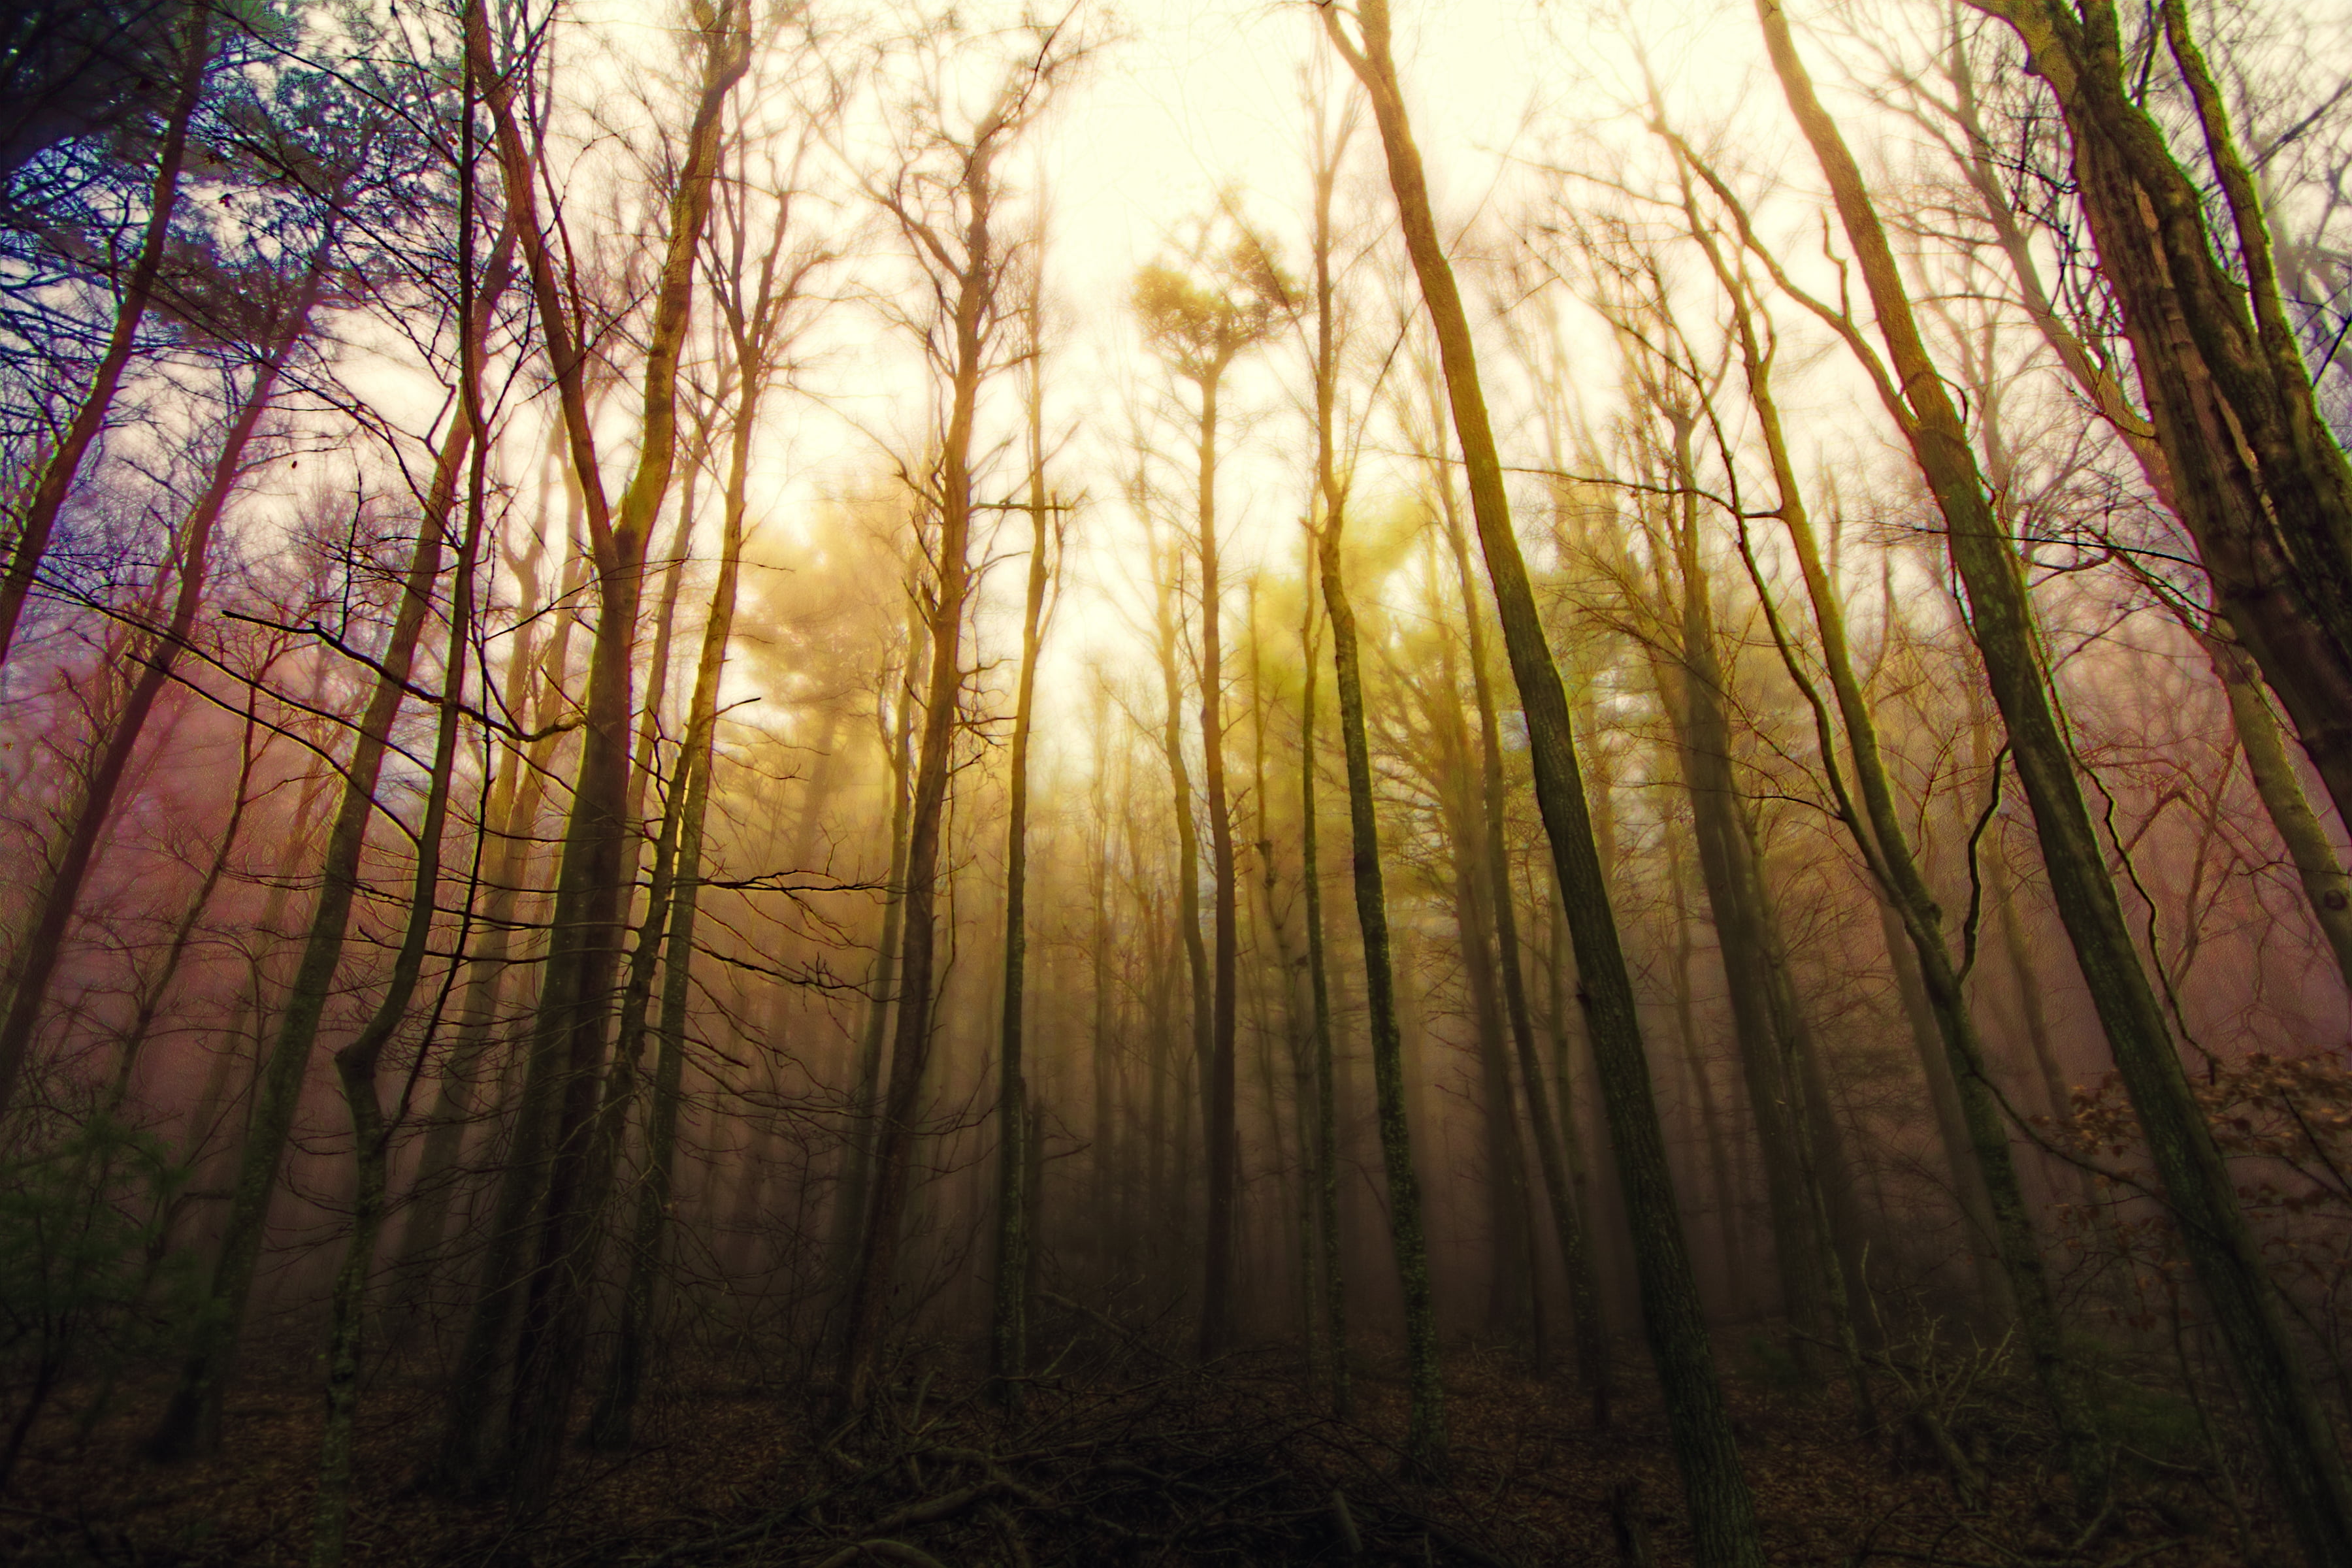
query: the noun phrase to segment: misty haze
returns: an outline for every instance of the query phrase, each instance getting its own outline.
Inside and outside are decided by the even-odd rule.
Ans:
[[[2344,0],[0,0],[0,1560],[58,1567],[613,1568],[1281,1564],[2352,1568],[2352,11]]]

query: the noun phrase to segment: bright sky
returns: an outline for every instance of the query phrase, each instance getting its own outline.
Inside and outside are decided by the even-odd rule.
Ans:
[[[1054,213],[1048,278],[1061,329],[1048,381],[1054,428],[1076,431],[1055,483],[1091,495],[1047,673],[1048,701],[1083,702],[1077,666],[1129,642],[1113,605],[1139,570],[1120,489],[1129,405],[1157,397],[1166,380],[1138,350],[1128,295],[1134,271],[1230,186],[1296,272],[1303,268],[1307,201],[1302,70],[1328,49],[1306,0],[1136,0],[1082,11],[1101,46],[1004,168],[1024,187],[1045,162]],[[1747,0],[1398,0],[1396,53],[1444,224],[1482,222],[1477,245],[1507,252],[1529,163],[1557,157],[1607,173],[1646,139],[1623,110],[1641,92],[1636,42],[1665,86],[1671,115],[1702,142],[1726,125],[1731,162],[1810,189],[1818,178],[1760,62],[1757,26]],[[812,370],[800,397],[774,401],[763,467],[771,515],[787,528],[821,493],[856,483],[886,467],[878,438],[902,448],[918,444],[928,401],[910,338],[854,302],[818,330],[835,350]],[[1219,493],[1230,561],[1297,560],[1306,436],[1295,408],[1299,351],[1284,342],[1237,371],[1230,392],[1235,447]],[[1936,26],[1940,5],[1810,0],[1796,6],[1801,48],[1870,170],[1902,169],[1910,157],[1900,122],[1868,111],[1843,86],[1848,68],[1868,74],[1877,45],[1916,58],[1890,31]],[[1888,445],[1874,416],[1830,417],[1855,392],[1831,363],[1805,394],[1788,389],[1800,442],[1873,459]],[[983,19],[1019,17],[1019,2],[964,5],[974,93],[992,88],[1010,48],[986,34]],[[1540,455],[1510,417],[1514,368],[1490,346],[1487,374],[1509,459]],[[1371,126],[1359,130],[1357,209],[1392,222]],[[615,43],[650,20],[637,0],[606,0],[583,11]],[[1604,413],[1618,374],[1612,353],[1597,342],[1574,379]],[[876,232],[867,257],[843,271],[868,289],[887,274],[895,234]],[[2341,43],[2348,0],[2326,0],[2314,28]],[[1008,639],[999,609],[982,616],[987,654],[999,655]],[[1017,560],[997,573],[993,599],[1016,593]],[[1190,503],[1181,459],[1164,477],[1178,504]],[[992,395],[1008,416],[1018,382],[1004,376]],[[849,15],[883,34],[897,11]],[[1337,61],[1328,61],[1334,91],[1352,88]],[[1026,543],[1017,526],[1000,545],[1001,557]],[[1160,447],[1181,455],[1182,432],[1169,430]],[[599,102],[600,119],[626,110]]]

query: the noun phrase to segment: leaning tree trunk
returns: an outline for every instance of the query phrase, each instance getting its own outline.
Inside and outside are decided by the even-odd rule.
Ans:
[[[216,1447],[227,1373],[248,1302],[278,1177],[344,944],[383,765],[439,576],[457,485],[476,436],[470,419],[460,416],[444,438],[421,514],[402,599],[379,662],[379,678],[359,727],[353,756],[342,773],[342,787],[303,952],[282,1007],[276,1038],[259,1073],[227,1220],[183,1373],[147,1450],[157,1458],[181,1458]],[[510,236],[502,235],[471,314],[460,324],[464,353],[476,355],[511,263]]]
[[[2084,798],[2047,678],[2020,562],[2011,538],[1992,508],[1964,426],[1919,333],[1895,257],[1850,150],[1814,92],[1776,0],[1757,0],[1769,49],[1796,118],[1823,168],[1904,391],[1886,399],[1946,519],[1948,551],[1968,594],[1971,628],[2028,796],[2058,908],[2179,1226],[2181,1240],[2231,1355],[2248,1406],[2299,1539],[2315,1563],[2352,1563],[2352,1490],[2331,1426],[2307,1379],[2224,1162],[2190,1087],[2134,942]]]
[[[1322,12],[1326,30],[1368,92],[1381,132],[1407,247],[1436,332],[1479,533],[1527,724],[1538,795],[1574,940],[1589,1030],[1632,1226],[1648,1335],[1664,1391],[1668,1423],[1689,1498],[1699,1561],[1706,1568],[1760,1568],[1763,1557],[1752,1505],[1715,1367],[1702,1305],[1685,1242],[1631,985],[1604,883],[1573,746],[1566,693],[1550,654],[1511,521],[1502,468],[1478,380],[1469,321],[1436,227],[1418,148],[1413,143],[1391,51],[1387,0],[1360,0],[1362,48],[1349,41],[1334,10]]]
[[[1493,915],[1505,1005],[1555,1235],[1568,1279],[1579,1377],[1590,1402],[1592,1425],[1605,1428],[1610,1423],[1612,1382],[1600,1315],[1600,1292],[1588,1242],[1586,1221],[1574,1189],[1535,1041],[1506,849],[1506,797],[1498,713],[1487,662],[1484,618],[1477,600],[1465,537],[1449,489],[1443,514],[1467,626],[1472,681],[1480,723],[1484,848],[1479,872]]]
[[[2154,6],[2206,143],[2228,223],[2214,224],[2205,189],[2177,160],[2141,93],[2146,70],[2137,47],[2125,44],[2114,0],[2061,5],[2051,0],[1969,0],[2014,27],[2055,100],[2069,133],[2074,174],[2104,281],[2115,295],[2154,432],[2172,478],[2171,500],[2194,539],[2220,608],[2285,708],[2341,818],[2352,822],[2352,466],[2318,410],[2311,374],[2285,309],[2255,175],[2236,143],[2221,93],[2193,37],[2184,0]],[[2243,283],[2225,270],[2224,258],[2242,268]],[[2340,1482],[2312,1483],[2340,1494]]]
[[[1316,727],[1320,652],[1313,630],[1318,606],[1312,572],[1306,591],[1301,645],[1305,670],[1301,706],[1301,852],[1310,1009],[1309,1025],[1314,1090],[1313,1133],[1316,1218],[1328,1377],[1334,1412],[1344,1419],[1352,1414],[1353,1402],[1348,1348],[1344,1273],[1340,1245],[1335,1069],[1323,913],[1318,822]]]
[[[213,54],[213,5],[194,3],[187,7],[187,27],[177,80],[149,193],[149,213],[137,258],[117,302],[115,319],[87,391],[43,468],[16,527],[5,568],[0,568],[0,665],[5,665],[56,523],[89,450],[103,431],[121,382],[135,352],[139,330],[152,301],[169,246],[170,224],[177,205],[191,122],[201,100]],[[0,1057],[0,1114],[5,1114],[14,1083],[15,1068]]]

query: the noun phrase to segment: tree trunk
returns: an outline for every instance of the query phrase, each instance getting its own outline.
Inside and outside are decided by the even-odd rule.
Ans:
[[[395,1334],[405,1336],[446,1235],[449,1213],[460,1182],[458,1160],[469,1124],[477,1113],[476,1081],[499,1031],[499,1011],[520,924],[517,912],[527,889],[544,788],[561,736],[557,727],[572,616],[567,609],[579,557],[566,562],[552,599],[541,605],[534,577],[526,577],[521,598],[527,619],[518,637],[510,675],[541,681],[535,704],[527,684],[515,699],[515,707],[530,707],[536,740],[510,747],[486,801],[483,829],[496,838],[478,939],[468,958],[456,1039],[441,1069],[408,1201],[409,1211],[395,1267]],[[543,654],[530,639],[530,610],[548,608],[557,622]]]
[[[888,1083],[880,1123],[871,1212],[852,1281],[836,1405],[844,1416],[864,1411],[873,1393],[894,1284],[925,1074],[931,1046],[936,925],[944,810],[962,686],[961,637],[971,581],[968,555],[973,506],[971,457],[978,396],[984,374],[990,316],[1000,273],[994,247],[992,165],[1001,140],[1011,129],[1009,95],[1003,95],[974,133],[960,185],[967,213],[951,293],[950,407],[939,460],[940,532],[935,554],[937,575],[928,616],[930,663],[909,824],[901,973]],[[944,247],[927,228],[924,234],[935,256]]]
[[[535,156],[517,119],[513,77],[498,69],[484,5],[474,0],[466,7],[466,48],[491,113],[506,196],[524,254],[585,511],[600,602],[589,670],[582,752],[557,874],[551,944],[531,1030],[512,1147],[485,1263],[482,1289],[454,1382],[439,1468],[456,1479],[476,1479],[509,1323],[520,1312],[509,1403],[506,1468],[519,1517],[545,1501],[567,1436],[599,1229],[593,1188],[599,1085],[627,900],[633,663],[647,537],[668,488],[676,456],[676,380],[690,313],[695,266],[721,145],[722,109],[748,66],[748,34],[730,5],[710,17],[702,31],[701,82],[668,212],[669,230],[653,302],[643,386],[642,436],[632,476],[615,513],[606,500],[587,402],[583,358],[537,205]]]
[[[1632,991],[1608,899],[1572,743],[1566,694],[1548,647],[1510,518],[1502,469],[1478,381],[1469,322],[1436,228],[1419,153],[1412,141],[1390,48],[1387,0],[1360,0],[1363,47],[1349,43],[1334,11],[1322,12],[1326,30],[1365,87],[1379,122],[1409,253],[1436,331],[1480,538],[1499,607],[1507,654],[1521,697],[1538,794],[1576,945],[1583,1003],[1631,1221],[1651,1348],[1664,1384],[1669,1426],[1684,1474],[1702,1568],[1761,1568],[1762,1552],[1683,1235]]]
[[[1388,1191],[1391,1243],[1404,1304],[1410,1399],[1405,1456],[1408,1469],[1425,1476],[1443,1476],[1448,1466],[1448,1444],[1434,1308],[1420,1191],[1407,1113],[1407,1091],[1378,837],[1355,622],[1342,576],[1340,544],[1345,511],[1333,505],[1327,510],[1319,546],[1320,581],[1332,631],[1335,674],[1349,783],[1355,900],[1361,934],[1381,1144]]]
[[[2331,1428],[2304,1372],[2222,1158],[2188,1081],[2116,894],[2045,678],[2032,613],[2014,545],[1990,501],[1963,426],[1917,330],[1898,268],[1852,154],[1813,92],[1776,0],[1758,0],[1769,49],[1798,121],[1824,170],[1905,394],[1888,401],[1947,521],[1948,551],[1968,594],[1971,626],[2032,811],[2059,909],[2201,1287],[2220,1325],[2296,1533],[2315,1563],[2352,1563],[2352,1490]]]
[[[2215,233],[2203,188],[2174,160],[2163,132],[2139,99],[2143,68],[2123,41],[2114,0],[2088,0],[2077,9],[2042,0],[1970,0],[2014,27],[2054,96],[2070,134],[2074,171],[2104,279],[2114,291],[2157,439],[2171,474],[2173,503],[2194,538],[2221,609],[2286,709],[2342,819],[2352,822],[2352,468],[2316,408],[2311,375],[2284,308],[2268,232],[2254,184],[2179,0],[2161,5],[2164,36],[2196,111],[2234,233]],[[2314,1485],[2338,1497],[2329,1510],[2346,1512],[2340,1482],[2314,1480],[2293,1488],[2299,1498]],[[2224,270],[2222,257],[2242,262],[2243,285]]]
[[[172,616],[135,658],[141,666],[89,783],[23,949],[7,1016],[0,1025],[0,1104],[24,1065],[75,908],[142,730],[192,634],[207,583],[212,539],[232,493],[246,471],[246,453],[290,359],[308,336],[310,315],[327,281],[337,229],[331,219],[310,258],[294,302],[225,439],[209,483],[192,507],[176,537],[180,584]],[[231,1226],[192,1347],[189,1364],[163,1430],[150,1442],[156,1458],[179,1458],[210,1443],[217,1405],[203,1408],[205,1395],[215,1394],[241,1323],[244,1298],[285,1132],[267,1120],[277,1107],[267,1100],[257,1106],[237,1184]],[[300,1080],[299,1063],[290,1083],[284,1084],[284,1118],[289,1123]],[[268,1164],[257,1170],[256,1140],[267,1142]],[[250,1253],[236,1221],[248,1219]]]
[[[1315,574],[1307,573],[1301,640],[1304,674],[1300,722],[1301,769],[1300,784],[1302,874],[1310,1004],[1309,1025],[1313,1078],[1313,1172],[1316,1184],[1316,1219],[1328,1370],[1333,1411],[1344,1420],[1353,1414],[1339,1208],[1339,1172],[1331,1008],[1323,920],[1317,785],[1317,690],[1321,659],[1314,627],[1318,606]],[[1328,261],[1318,271],[1318,289],[1328,298]],[[1318,428],[1329,410],[1318,407]]]
[[[1233,1277],[1238,1147],[1235,1049],[1238,949],[1235,859],[1224,766],[1220,602],[1222,587],[1214,511],[1219,382],[1213,374],[1202,379],[1198,512],[1201,583],[1201,719],[1203,750],[1203,790],[1211,836],[1213,948],[1212,1022],[1204,1124],[1207,1199],[1199,1351],[1204,1359],[1229,1349],[1234,1332]]]
[[[169,244],[170,223],[177,205],[190,126],[201,100],[214,53],[212,5],[195,3],[187,6],[187,28],[172,105],[159,148],[140,252],[117,305],[114,321],[87,391],[43,468],[18,523],[5,568],[0,570],[0,666],[5,666],[56,523],[89,452],[103,430],[123,375],[136,350],[138,332],[153,298]],[[14,1085],[15,1068],[0,1057],[0,1114],[5,1114]]]
[[[898,696],[887,731],[891,795],[890,857],[881,923],[866,998],[866,1010],[859,1038],[841,1175],[831,1223],[827,1274],[845,1309],[847,1288],[863,1239],[870,1195],[876,1110],[881,1096],[882,1053],[893,1001],[903,925],[905,873],[910,807],[911,740],[921,646],[919,611],[909,603],[905,660]]]
[[[1174,609],[1177,555],[1172,550],[1167,559],[1168,574],[1156,584],[1158,646],[1166,707],[1161,745],[1171,774],[1178,846],[1177,914],[1191,989],[1190,1031],[1194,1068],[1206,1062],[1213,1052],[1212,986],[1208,951],[1201,931],[1198,872],[1200,850],[1190,775],[1183,747],[1177,621]],[[1179,1099],[1173,1205],[1179,1236],[1189,1233],[1192,1198],[1188,1173],[1192,1097]]]
[[[386,988],[361,1032],[333,1058],[352,1122],[355,1178],[352,1229],[331,1292],[327,1356],[327,1415],[313,1519],[312,1568],[338,1568],[343,1559],[350,1507],[353,1434],[361,1385],[367,1292],[386,1207],[389,1143],[396,1124],[386,1121],[380,1101],[377,1074],[384,1048],[405,1020],[425,963],[436,918],[443,842],[463,720],[467,661],[475,626],[475,569],[484,531],[488,430],[480,397],[481,334],[470,329],[488,312],[473,309],[471,281],[471,145],[461,165],[467,183],[461,205],[460,283],[467,327],[460,419],[471,431],[466,531],[455,563],[440,712],[421,819],[407,924]]]
[[[645,942],[663,949],[658,1047],[645,1132],[645,1173],[637,1191],[615,1346],[605,1385],[589,1422],[590,1440],[608,1451],[627,1447],[641,1386],[669,1220],[685,1057],[685,1036],[719,694],[738,596],[751,448],[764,378],[763,356],[747,353],[738,340],[741,393],[733,420],[719,571],[707,616],[663,838],[668,865],[658,848],[653,908],[663,919],[649,915]],[[637,1050],[625,1007],[621,1049],[633,1061]],[[642,1001],[634,1022],[643,1023]]]
[[[1025,1189],[1032,1163],[1028,1148],[1036,1130],[1024,1120],[1030,1108],[1023,1062],[1030,744],[1034,686],[1050,563],[1044,458],[1042,369],[1033,357],[1027,399],[1032,543],[1025,586],[1021,656],[1011,746],[998,1093],[999,1151],[991,1366],[997,1395],[1010,1415],[1020,1415],[1026,1375],[1030,1254],[1034,1239],[1029,1226],[1032,1195]],[[1034,347],[1042,311],[1042,275],[1033,271],[1028,310]]]

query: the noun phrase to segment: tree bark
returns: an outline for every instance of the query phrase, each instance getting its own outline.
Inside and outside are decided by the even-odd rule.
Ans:
[[[312,1568],[338,1568],[343,1560],[350,1509],[354,1426],[360,1397],[367,1292],[386,1209],[389,1142],[396,1126],[383,1115],[376,1077],[384,1049],[408,1016],[437,916],[442,849],[463,718],[467,662],[475,626],[475,570],[485,527],[485,480],[489,434],[481,401],[481,335],[472,328],[488,315],[487,305],[477,314],[471,296],[471,168],[468,144],[460,258],[465,336],[461,420],[472,431],[466,529],[451,574],[453,582],[440,711],[420,823],[407,924],[386,988],[360,1033],[333,1058],[351,1121],[355,1179],[351,1235],[331,1290],[327,1355],[327,1416],[313,1515]]]
[[[899,220],[948,273],[941,294],[949,305],[950,405],[939,458],[937,574],[927,616],[930,662],[909,823],[901,975],[887,1094],[880,1123],[871,1212],[851,1288],[836,1406],[844,1416],[865,1411],[877,1376],[907,1204],[924,1076],[933,1037],[932,1002],[944,808],[962,688],[961,637],[972,578],[968,558],[974,500],[971,464],[978,396],[987,367],[992,312],[1003,266],[996,249],[994,160],[1021,122],[1024,102],[1010,83],[973,131],[956,187],[964,208],[959,252],[950,266],[950,247],[921,218],[901,209]]]
[[[1316,634],[1318,583],[1316,531],[1310,527],[1306,539],[1301,640],[1303,676],[1300,723],[1300,800],[1302,874],[1315,1087],[1315,1161],[1318,1221],[1330,1393],[1334,1413],[1344,1420],[1353,1415],[1339,1208],[1337,1089],[1319,852],[1318,692],[1322,657]],[[1316,117],[1312,250],[1316,331],[1314,342],[1315,500],[1327,521],[1343,514],[1345,499],[1335,458],[1339,345],[1333,271],[1332,203],[1339,165],[1352,121],[1343,123],[1337,136],[1326,131],[1318,108]]]
[[[213,535],[246,467],[246,454],[289,362],[309,335],[310,318],[326,285],[338,232],[331,216],[310,255],[276,342],[257,369],[254,382],[230,425],[208,484],[192,507],[178,533],[179,586],[171,617],[135,658],[141,666],[95,769],[23,948],[8,1013],[0,1025],[0,1104],[23,1067],[79,898],[145,723],[192,635],[207,584]],[[281,1130],[271,1139],[274,1101],[257,1105],[232,1211],[232,1221],[173,1408],[184,1426],[168,1418],[150,1447],[160,1458],[181,1458],[212,1436],[199,1431],[197,1405],[181,1410],[182,1400],[212,1392],[234,1347],[252,1266],[236,1218],[247,1218],[251,1252],[257,1255],[262,1220],[285,1136]],[[283,1085],[284,1114],[289,1123],[300,1079],[299,1062],[291,1082]],[[257,1167],[256,1140],[267,1141],[267,1167]]]
[[[1213,1005],[1204,1127],[1204,1155],[1208,1166],[1203,1281],[1198,1350],[1204,1359],[1230,1348],[1234,1329],[1233,1279],[1238,1146],[1235,1051],[1238,942],[1235,858],[1224,766],[1220,601],[1222,589],[1214,509],[1219,382],[1214,374],[1202,378],[1197,514],[1202,579],[1201,719],[1203,750],[1203,791],[1210,828],[1213,885]]]
[[[2316,408],[2312,380],[2284,306],[2258,194],[2179,0],[2160,6],[2165,38],[2194,106],[2234,233],[2216,234],[2200,187],[2178,163],[2135,86],[2144,73],[2126,54],[2115,0],[2088,0],[2073,9],[2044,0],[1969,0],[2015,29],[2053,92],[2070,134],[2074,171],[2104,279],[2116,294],[2156,437],[2171,473],[2173,503],[2194,538],[2221,611],[2285,707],[2341,817],[2352,822],[2352,468]],[[2242,284],[2225,270],[2221,258],[2235,253],[2246,272]]]

